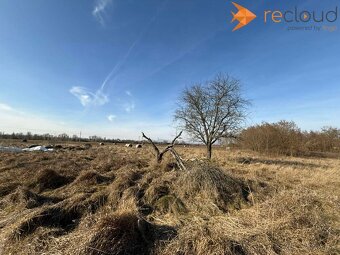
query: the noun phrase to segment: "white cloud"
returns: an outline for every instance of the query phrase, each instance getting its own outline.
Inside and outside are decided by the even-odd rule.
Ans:
[[[125,111],[129,113],[130,112],[134,110],[135,108],[135,104],[133,100],[133,96],[131,92],[132,91],[127,90],[126,89],[125,94],[130,98],[126,100],[126,101],[123,105]]]
[[[72,94],[79,99],[80,103],[84,106],[91,106],[103,105],[110,101],[107,95],[103,93],[104,92],[100,89],[95,92],[96,93],[91,92],[87,89],[83,87],[75,86],[70,89],[70,93]]]
[[[0,103],[0,110],[7,111],[12,111],[13,109],[13,108],[6,104],[2,103]]]
[[[116,119],[116,115],[111,115],[113,114],[109,115],[108,114],[107,119],[111,122],[112,122]]]
[[[130,103],[126,103],[124,106],[125,111],[129,113],[130,112],[134,110],[135,109],[135,105],[134,102],[128,102]]]
[[[112,3],[112,0],[96,0],[95,3],[94,10],[93,8],[92,14],[102,26],[105,26],[105,16],[107,7]]]

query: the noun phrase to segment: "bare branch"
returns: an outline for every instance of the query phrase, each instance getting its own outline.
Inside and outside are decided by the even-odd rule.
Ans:
[[[181,136],[183,131],[179,131],[181,132],[172,140],[171,144],[174,145],[175,141]]]
[[[156,153],[157,158],[158,157],[160,153],[159,149],[158,148],[151,139],[144,134],[144,132],[142,132],[142,137],[148,140],[152,145]]]
[[[182,131],[172,140],[171,144],[166,147],[160,154],[162,154],[162,155],[172,148],[173,148],[175,141],[181,136],[182,132]]]
[[[181,158],[177,152],[173,148],[177,139],[181,136],[183,131],[181,131],[172,141],[170,145],[168,145],[165,149],[160,152],[160,151],[151,138],[147,137],[142,131],[142,137],[148,140],[152,145],[156,153],[156,158],[158,163],[160,163],[162,160],[165,153],[169,151],[175,159],[180,169],[184,171],[186,168]]]

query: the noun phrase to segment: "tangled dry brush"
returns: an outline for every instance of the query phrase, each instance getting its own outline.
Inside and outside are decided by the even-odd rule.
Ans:
[[[77,145],[78,149],[59,150],[49,153],[30,152],[24,153],[2,153],[0,159],[0,254],[165,254],[191,255],[198,254],[339,254],[339,226],[340,164],[338,159],[264,158],[258,155],[239,151],[227,151],[222,148],[216,150],[212,163],[201,160],[205,148],[176,148],[185,160],[188,171],[181,171],[172,159],[166,157],[161,164],[154,162],[151,148],[147,146],[140,149],[128,148],[121,145],[112,145],[85,147]]]

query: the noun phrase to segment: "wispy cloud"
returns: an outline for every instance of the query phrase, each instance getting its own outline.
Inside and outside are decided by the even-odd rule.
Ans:
[[[106,11],[108,7],[108,6],[112,4],[112,0],[96,0],[95,3],[94,10],[93,8],[92,14],[96,19],[102,26],[105,26],[105,21]]]
[[[125,93],[129,98],[127,101],[128,102],[125,102],[123,106],[126,112],[128,113],[132,112],[135,108],[135,104],[133,98],[133,96],[131,92],[132,91],[126,90]]]
[[[70,89],[70,93],[72,94],[79,99],[80,103],[84,106],[92,106],[103,105],[110,101],[109,100],[108,96],[100,89],[98,90],[94,93],[83,87],[77,86],[75,86]]]
[[[108,114],[107,119],[111,122],[112,122],[116,119],[116,115],[111,115],[113,114],[109,115]]]
[[[109,101],[107,96],[102,92],[106,87],[108,83],[112,82],[116,79],[121,68],[127,61],[132,51],[136,48],[146,32],[150,29],[151,25],[155,22],[158,16],[163,9],[167,1],[164,1],[160,6],[160,7],[155,14],[141,31],[134,41],[130,45],[122,59],[116,63],[108,74],[105,78],[100,87],[95,94],[91,92],[85,88],[81,87],[72,87],[70,92],[78,98],[83,106],[92,105],[103,105]],[[105,18],[107,9],[109,5],[111,5],[113,0],[96,0],[92,15],[97,19],[100,24],[105,25]],[[123,105],[126,112],[131,112],[135,107],[134,101],[130,100],[130,102],[128,102]],[[124,91],[129,97],[133,97],[130,91]]]
[[[129,113],[130,112],[134,110],[135,108],[135,103],[134,102],[131,102],[124,104],[124,107],[125,111]]]
[[[150,73],[145,76],[144,78],[139,81],[140,82],[155,75],[159,73],[168,67],[171,66],[186,57],[195,50],[196,50],[201,46],[203,45],[208,41],[217,35],[218,33],[223,32],[224,28],[220,29],[218,29],[213,32],[207,36],[206,36],[199,40],[189,48],[185,50],[181,53],[169,61],[158,67]]]
[[[10,106],[6,104],[2,103],[0,103],[0,110],[7,111],[13,111],[13,108]]]
[[[156,13],[155,14],[141,31],[139,35],[136,38],[131,44],[127,51],[121,60],[115,64],[104,80],[101,86],[101,89],[104,89],[109,82],[116,79],[117,76],[121,68],[126,62],[133,51],[138,45],[143,38],[144,36],[149,30],[152,25],[157,19],[161,12],[164,8],[167,2],[168,1],[163,1]],[[108,0],[98,0],[97,4],[98,3],[102,2],[101,1],[105,2],[112,2]],[[105,10],[105,6],[109,4],[107,3],[106,4],[103,9],[103,11]]]

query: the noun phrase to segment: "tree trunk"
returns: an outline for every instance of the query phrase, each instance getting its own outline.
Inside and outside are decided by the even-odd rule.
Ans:
[[[210,159],[211,159],[212,155],[212,144],[211,143],[207,143],[206,145],[207,149],[207,158]]]

